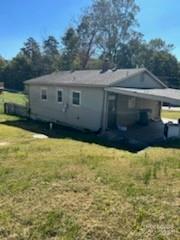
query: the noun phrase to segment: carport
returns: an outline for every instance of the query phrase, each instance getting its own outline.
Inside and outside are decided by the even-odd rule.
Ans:
[[[173,105],[180,106],[180,90],[167,88],[161,89],[144,89],[126,88],[114,87],[110,87],[105,89],[111,101],[111,96],[116,95],[116,99],[121,99],[121,101],[117,101],[116,114],[116,124],[120,123],[120,125],[129,121],[133,119],[134,123],[127,125],[127,130],[125,133],[125,138],[132,139],[145,144],[150,144],[163,139],[164,133],[164,125],[160,117],[161,105],[164,103],[168,103]],[[148,126],[142,126],[137,123],[138,115],[139,110],[136,105],[138,101],[141,103],[141,109],[146,109],[146,104],[151,103],[156,112],[157,119],[150,119]],[[128,109],[124,107],[123,102],[124,97],[131,106],[131,100],[136,99],[134,105],[132,105],[132,109]],[[115,130],[114,128],[113,132],[117,132],[117,135],[121,134],[121,131]],[[124,116],[120,114],[122,108],[124,112],[125,110]],[[120,116],[118,120],[119,114]],[[107,125],[108,127],[108,120]]]
[[[124,88],[116,87],[110,87],[105,89],[107,97],[106,109],[106,118],[105,116],[106,121],[105,128],[110,129],[114,129],[120,125],[128,127],[133,125],[138,122],[141,114],[147,115],[147,118],[150,120],[156,121],[161,119],[161,107],[163,103],[166,103],[178,106],[180,106],[180,90],[167,88],[157,89]]]

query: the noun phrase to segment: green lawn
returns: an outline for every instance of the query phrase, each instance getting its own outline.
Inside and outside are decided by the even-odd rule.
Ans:
[[[2,92],[4,93],[0,95],[0,111],[1,117],[0,121],[3,119],[1,118],[6,119],[13,119],[16,117],[7,117],[4,113],[3,117],[2,115],[4,111],[4,107],[3,106],[5,102],[10,102],[22,105],[25,105],[27,101],[27,97],[24,94],[20,93],[13,93],[5,91],[6,92]]]
[[[50,138],[42,140],[33,138],[33,132],[38,132],[48,133],[46,125],[29,121],[21,121],[17,118],[0,115],[0,239],[27,240],[87,240],[114,240],[118,239],[127,240],[172,240],[179,239],[179,214],[180,194],[179,190],[180,178],[180,141],[172,142],[163,147],[152,147],[138,153],[131,153],[127,151],[110,148],[84,140],[78,132],[68,136],[68,130],[60,130],[58,134],[55,129]],[[90,135],[83,133],[85,138]]]
[[[162,117],[172,119],[180,119],[180,111],[171,111],[163,110],[162,113]]]
[[[0,101],[3,102],[11,102],[23,105],[25,105],[25,104],[27,100],[26,96],[24,94],[20,93],[16,93],[6,92],[6,91],[1,95],[0,96]]]

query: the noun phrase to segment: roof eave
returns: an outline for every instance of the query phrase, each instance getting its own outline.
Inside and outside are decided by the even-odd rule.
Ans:
[[[24,82],[25,85],[34,86],[57,86],[72,87],[86,87],[97,88],[95,87],[101,88],[105,88],[110,86],[110,84],[105,85],[103,84],[104,85],[98,84],[79,84],[75,83],[77,84],[69,83],[71,84],[61,83],[36,83],[28,82]]]
[[[155,80],[165,88],[168,88],[168,86],[164,83],[157,77],[147,69],[145,67],[145,72],[148,74]]]
[[[169,103],[175,105],[180,106],[180,99],[168,96],[155,94],[154,93],[148,94],[145,92],[137,92],[137,89],[134,89],[134,91],[129,91],[129,90],[125,88],[112,87],[110,88],[105,88],[105,91],[129,96],[134,97],[142,98],[145,99],[149,99],[157,101]],[[138,89],[141,90],[143,89]]]

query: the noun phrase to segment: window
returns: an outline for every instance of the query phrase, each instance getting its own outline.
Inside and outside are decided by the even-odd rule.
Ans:
[[[80,104],[80,92],[76,91],[73,91],[72,94],[72,104],[76,106],[79,106]]]
[[[128,108],[130,109],[134,109],[136,105],[136,98],[132,97],[130,99],[129,97],[128,104]]]
[[[41,98],[43,101],[47,100],[47,90],[48,89],[44,88],[42,89],[41,90]]]
[[[63,91],[59,89],[57,91],[57,101],[58,103],[62,103],[63,101]]]

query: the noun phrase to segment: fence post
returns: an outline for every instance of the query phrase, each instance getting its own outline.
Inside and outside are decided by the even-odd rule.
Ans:
[[[6,105],[6,103],[4,103],[4,113],[7,114]]]

